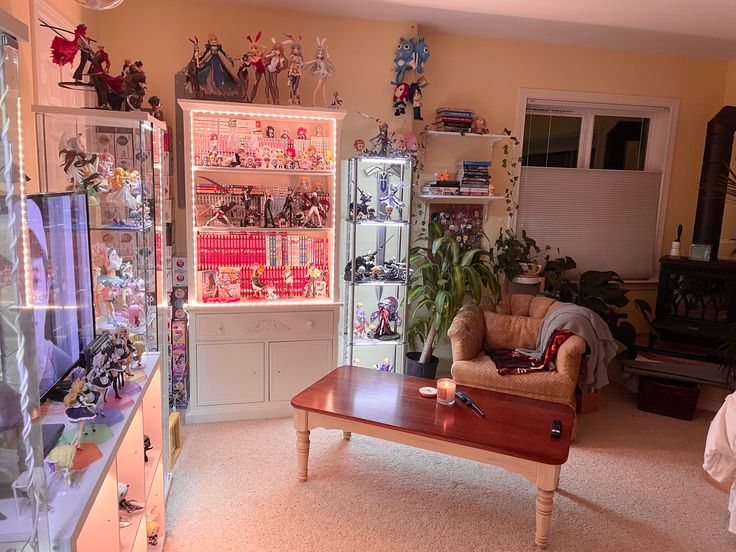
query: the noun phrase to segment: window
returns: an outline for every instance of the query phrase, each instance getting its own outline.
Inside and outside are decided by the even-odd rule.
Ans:
[[[600,102],[595,94],[570,94],[570,99],[561,99],[566,93],[553,92],[554,99],[527,95],[523,91],[524,127],[522,142],[522,165],[518,199],[517,230],[523,229],[539,242],[575,259],[579,270],[614,270],[627,280],[652,280],[656,275],[661,237],[661,213],[665,198],[664,176],[674,125],[673,101],[653,101],[639,105],[624,97],[619,101]],[[579,96],[587,96],[586,101],[577,101]]]

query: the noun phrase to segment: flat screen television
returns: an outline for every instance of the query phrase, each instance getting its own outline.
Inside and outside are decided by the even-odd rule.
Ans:
[[[29,279],[35,338],[35,366],[38,376],[40,397],[42,401],[54,386],[68,375],[72,368],[82,362],[84,350],[94,339],[93,282],[91,267],[87,201],[86,195],[80,192],[28,195],[26,207],[28,230],[27,248],[29,255],[27,266]]]

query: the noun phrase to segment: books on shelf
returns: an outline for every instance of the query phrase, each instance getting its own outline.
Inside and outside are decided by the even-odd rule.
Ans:
[[[465,108],[455,108],[443,107],[436,110],[435,126],[437,130],[448,132],[469,132],[475,115],[473,111]]]

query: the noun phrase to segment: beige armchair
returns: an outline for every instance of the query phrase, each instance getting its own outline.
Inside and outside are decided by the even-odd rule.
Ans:
[[[513,375],[500,375],[493,361],[485,352],[486,348],[504,349],[525,348],[534,349],[544,316],[559,303],[553,299],[528,295],[514,295],[504,298],[496,304],[488,303],[481,306],[473,304],[465,305],[454,319],[448,333],[452,344],[453,362],[451,370],[454,379],[459,384],[564,404],[575,408],[575,390],[586,345],[585,341],[579,336],[570,337],[558,351],[555,370]]]

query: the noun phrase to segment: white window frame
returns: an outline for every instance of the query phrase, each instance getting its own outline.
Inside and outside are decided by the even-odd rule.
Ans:
[[[550,106],[557,104],[572,111],[571,115],[584,112],[594,112],[600,115],[632,116],[635,112],[650,119],[646,157],[644,170],[661,172],[662,176],[657,214],[656,232],[653,255],[656,262],[661,255],[664,226],[669,193],[671,172],[679,107],[679,100],[673,98],[621,95],[584,92],[522,88],[519,92],[517,122],[520,157],[523,151],[525,120],[528,103]],[[583,116],[578,163],[578,168],[588,168],[590,163],[590,153],[592,140],[593,118]],[[658,267],[650,278],[642,280],[625,280],[628,287],[653,289],[658,281]],[[509,222],[510,227],[515,230],[518,217],[512,217]],[[514,201],[518,203],[519,185],[514,192]]]

